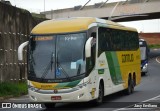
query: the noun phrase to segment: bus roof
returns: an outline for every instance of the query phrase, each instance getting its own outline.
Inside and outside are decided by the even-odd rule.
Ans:
[[[77,17],[75,18],[71,18],[59,19],[47,20],[43,22],[42,22],[33,28],[32,32],[30,33],[33,34],[48,34],[61,33],[74,32],[83,31],[89,29],[89,27],[91,27],[94,23],[98,23],[104,25],[102,26],[106,25],[108,27],[112,28],[125,30],[136,31],[136,29],[128,27],[126,27],[117,23],[107,20],[101,19],[90,17]]]

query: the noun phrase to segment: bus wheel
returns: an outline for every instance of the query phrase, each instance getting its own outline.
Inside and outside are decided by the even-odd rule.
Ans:
[[[146,76],[146,72],[141,72],[142,77],[143,76]]]
[[[55,108],[55,104],[57,103],[44,103],[45,107],[48,108]]]
[[[131,93],[135,92],[134,91],[135,84],[133,79],[131,79]]]
[[[98,97],[95,102],[96,102],[97,105],[99,105],[103,102],[104,94],[104,89],[102,84],[101,82],[99,86]]]
[[[134,82],[131,77],[129,77],[128,82],[128,87],[125,91],[126,94],[129,95],[132,93],[133,93],[134,89]]]

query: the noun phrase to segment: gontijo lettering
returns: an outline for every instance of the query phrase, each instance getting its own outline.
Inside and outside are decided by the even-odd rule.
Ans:
[[[129,62],[133,62],[134,60],[134,55],[132,54],[122,54],[122,63]]]

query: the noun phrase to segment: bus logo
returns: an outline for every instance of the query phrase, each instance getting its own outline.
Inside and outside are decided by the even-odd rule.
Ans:
[[[53,90],[54,93],[58,93],[58,90]]]
[[[11,108],[11,103],[2,103],[2,108]]]

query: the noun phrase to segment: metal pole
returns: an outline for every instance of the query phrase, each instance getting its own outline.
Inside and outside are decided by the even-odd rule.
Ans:
[[[78,10],[82,10],[91,0],[88,0],[88,2],[85,2],[87,3]]]
[[[45,0],[44,1],[44,13],[45,11]]]
[[[51,19],[53,19],[53,10],[51,8]]]
[[[117,3],[113,9],[112,10],[109,17],[108,16],[108,20],[111,20],[111,18],[114,12],[121,1],[117,2]]]
[[[2,75],[3,77],[2,73],[3,75],[3,70],[1,66],[0,65],[1,70],[0,68],[0,72],[2,72],[0,75],[0,83],[2,83],[3,79]]]
[[[106,4],[109,0],[106,0],[103,4],[98,7],[99,8],[100,8]]]

